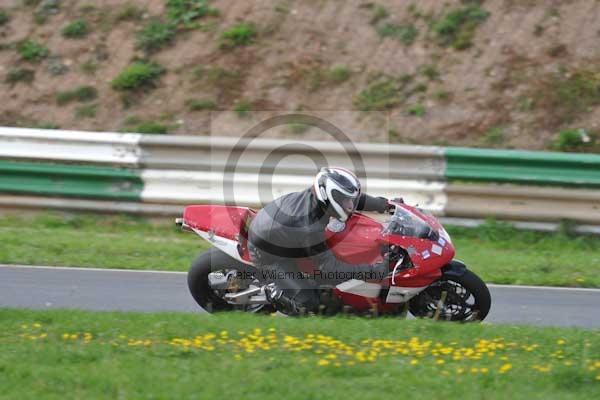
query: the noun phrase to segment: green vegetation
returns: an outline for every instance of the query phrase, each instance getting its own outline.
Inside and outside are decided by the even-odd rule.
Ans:
[[[432,64],[426,64],[419,67],[419,72],[424,76],[429,79],[429,80],[434,81],[439,79],[440,75],[439,71],[436,65]]]
[[[20,55],[23,60],[35,63],[40,61],[49,56],[50,52],[47,48],[40,44],[32,40],[28,39],[21,43],[18,47],[18,51]]]
[[[410,24],[402,25],[390,23],[386,23],[377,27],[376,30],[380,37],[384,38],[389,37],[398,40],[407,45],[413,44],[418,35],[418,29],[414,25]]]
[[[94,75],[96,72],[98,68],[98,63],[93,61],[86,61],[80,65],[80,70],[85,74],[90,75]]]
[[[587,70],[577,70],[548,76],[542,83],[531,95],[535,106],[548,110],[557,125],[571,122],[579,115],[589,112],[591,108],[600,104],[600,75],[597,71]]]
[[[144,51],[149,54],[156,52],[168,45],[172,42],[175,36],[176,32],[175,26],[171,23],[160,21],[162,20],[155,19],[146,24],[136,35],[136,47]]]
[[[500,400],[513,397],[555,399],[596,399],[600,377],[600,333],[591,330],[476,324],[460,324],[392,318],[375,319],[340,317],[283,318],[234,313],[213,317],[188,313],[130,313],[41,310],[0,310],[0,346],[8,351],[0,351],[0,368],[3,373],[3,395],[10,399],[63,398],[65,393],[75,393],[85,399],[118,398],[237,398],[242,393],[252,393],[251,399],[294,399],[388,398],[390,393],[399,398],[437,398],[441,393],[451,398]]]
[[[552,144],[552,148],[557,151],[578,152],[594,150],[596,142],[596,138],[595,135],[589,133],[582,129],[570,129],[559,132]]]
[[[340,84],[348,80],[353,72],[345,65],[337,65],[330,69],[328,75],[328,80],[332,83],[336,84]]]
[[[442,89],[440,89],[434,92],[434,98],[439,101],[442,102],[447,102],[451,100],[452,98],[452,93],[449,91]]]
[[[398,105],[404,100],[401,92],[401,88],[397,81],[389,77],[382,77],[369,85],[369,86],[358,94],[354,100],[354,104],[356,108],[362,111],[373,111],[390,109]]]
[[[128,119],[125,123],[125,128],[121,131],[126,132],[130,132],[148,134],[167,134],[169,130],[169,126],[155,121],[144,121],[134,117]]]
[[[381,21],[386,18],[390,15],[388,10],[383,6],[377,4],[372,7],[372,14],[370,22],[373,26],[377,24]]]
[[[182,232],[175,227],[170,217],[156,223],[136,217],[73,214],[38,213],[30,217],[12,215],[0,217],[0,263],[99,267],[108,268],[148,269],[185,271],[195,256],[206,249],[209,245],[196,235]],[[517,230],[506,224],[488,221],[483,227],[472,229],[447,226],[457,250],[457,258],[465,261],[467,265],[488,282],[508,284],[595,287],[600,287],[600,276],[597,272],[597,267],[600,263],[600,243],[596,237],[570,236],[567,232],[550,234]],[[129,129],[128,132],[139,132],[139,129]]]
[[[118,10],[115,16],[115,20],[118,22],[125,21],[137,21],[142,19],[144,13],[143,9],[132,3],[128,3],[121,6]]]
[[[35,71],[30,69],[24,68],[17,68],[9,71],[6,76],[5,82],[14,85],[18,83],[25,83],[30,84],[35,78]]]
[[[476,29],[481,24],[489,17],[490,13],[480,7],[479,4],[472,4],[451,11],[433,24],[432,29],[437,36],[440,43],[444,46],[451,46],[458,50],[463,50],[471,46]]]
[[[97,104],[89,104],[87,105],[83,105],[76,108],[75,113],[75,117],[78,119],[82,119],[95,118],[96,116],[97,108]]]
[[[82,19],[78,19],[70,23],[64,27],[62,31],[62,35],[67,38],[73,39],[77,39],[82,38],[88,35],[90,31],[87,21]]]
[[[226,30],[220,35],[220,48],[229,49],[237,47],[250,45],[254,42],[257,36],[257,30],[253,23],[243,22],[238,24],[237,24]]]
[[[500,127],[493,127],[484,133],[483,138],[483,143],[487,145],[497,145],[502,143],[505,139],[505,132],[504,128]]]
[[[10,16],[6,10],[0,9],[0,26],[7,24],[10,20]]]
[[[176,24],[181,24],[188,27],[193,26],[193,22],[197,19],[209,16],[219,16],[219,10],[210,6],[210,0],[168,0],[166,6],[168,19]]]
[[[120,73],[112,82],[112,87],[117,90],[129,90],[146,89],[155,88],[157,81],[164,72],[164,68],[158,64],[147,62],[139,61],[133,63]]]
[[[195,99],[191,99],[186,102],[186,104],[191,111],[199,111],[214,110],[217,108],[217,104],[214,101],[210,100],[202,99],[204,100]]]
[[[235,103],[233,110],[237,115],[240,118],[244,118],[248,116],[252,108],[252,102],[251,102],[247,100],[241,100]]]
[[[72,90],[59,92],[55,95],[57,104],[62,105],[75,101],[82,102],[87,102],[92,101],[96,99],[98,94],[97,90],[94,86],[80,86]]]
[[[407,110],[408,114],[413,116],[422,117],[426,114],[427,111],[425,106],[421,104],[417,103],[410,106]]]

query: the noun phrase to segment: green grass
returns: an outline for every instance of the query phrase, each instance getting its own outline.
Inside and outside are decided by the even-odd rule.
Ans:
[[[490,13],[475,3],[467,6],[451,10],[437,21],[433,23],[432,28],[433,32],[437,35],[438,40],[441,45],[450,46],[458,50],[464,50],[471,46],[477,27],[484,22],[489,17]]]
[[[189,99],[186,103],[186,104],[191,111],[201,111],[214,110],[217,108],[217,104],[212,100],[202,99]]]
[[[176,33],[175,24],[168,22],[164,22],[156,19],[147,23],[136,35],[136,47],[144,51],[149,54],[154,53],[172,43]]]
[[[406,45],[412,44],[416,39],[419,33],[417,28],[413,24],[402,25],[390,23],[386,23],[376,28],[377,32],[381,38],[385,38],[389,37],[400,41]]]
[[[254,24],[245,22],[237,24],[226,30],[220,35],[220,42],[219,47],[223,49],[229,49],[242,46],[246,46],[254,43],[258,33]]]
[[[167,17],[173,22],[188,27],[192,27],[195,20],[205,17],[212,16],[217,16],[220,14],[219,10],[210,6],[210,0],[168,0],[166,4]]]
[[[574,329],[541,328],[475,324],[464,325],[415,320],[348,318],[288,318],[235,314],[213,316],[175,313],[99,313],[76,311],[46,311],[0,310],[0,366],[3,398],[34,399],[61,399],[67,392],[78,398],[170,398],[177,399],[200,398],[289,399],[390,398],[390,393],[399,398],[440,398],[483,399],[530,398],[559,399],[595,399],[600,391],[600,332]]]
[[[29,62],[35,63],[39,62],[44,59],[50,55],[50,51],[44,46],[34,41],[30,40],[26,40],[18,46],[18,51],[22,59]]]
[[[164,72],[164,68],[156,63],[152,63],[139,61],[133,63],[127,67],[116,77],[112,80],[112,87],[117,90],[133,90],[154,88],[157,84],[157,81]]]
[[[560,132],[558,134],[553,141],[552,146],[553,149],[558,151],[579,152],[589,150],[595,145],[596,140],[595,136],[591,136],[584,129],[568,129]]]
[[[197,254],[207,249],[209,245],[194,234],[182,232],[173,226],[171,217],[152,222],[139,218],[124,216],[105,216],[80,214],[37,213],[30,217],[10,215],[0,217],[0,263],[18,264],[72,266],[185,271]],[[564,233],[549,234],[521,231],[500,223],[489,222],[478,229],[448,227],[457,251],[456,257],[466,262],[468,266],[489,283],[585,287],[600,287],[600,276],[596,268],[600,263],[600,242],[597,237],[572,237]]]
[[[86,37],[90,31],[87,21],[81,19],[73,21],[65,26],[62,31],[62,35],[67,38],[72,39],[77,39]]]
[[[386,78],[370,84],[367,88],[363,89],[354,99],[354,104],[357,109],[363,111],[374,111],[390,109],[400,104],[404,100],[399,85],[392,78]]]
[[[74,101],[83,102],[87,102],[92,101],[96,99],[98,94],[96,87],[91,86],[83,85],[85,86],[80,86],[72,90],[64,91],[57,92],[55,97],[57,104],[62,105],[67,104]]]
[[[6,10],[0,9],[0,26],[2,26],[6,24],[10,21],[10,16]]]
[[[5,82],[11,84],[9,85],[14,85],[18,83],[24,83],[28,84],[32,83],[35,78],[35,71],[31,69],[25,68],[19,68],[21,67],[10,70],[5,77]]]

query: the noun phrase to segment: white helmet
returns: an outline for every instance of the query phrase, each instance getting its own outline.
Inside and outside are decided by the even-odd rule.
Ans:
[[[314,183],[314,190],[318,200],[327,208],[331,210],[340,221],[345,222],[352,214],[356,209],[361,191],[361,186],[359,181],[355,174],[345,168],[333,167],[328,168],[322,168],[315,178]]]

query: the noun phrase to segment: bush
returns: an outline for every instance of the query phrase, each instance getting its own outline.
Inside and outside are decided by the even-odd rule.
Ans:
[[[207,16],[219,16],[219,10],[209,6],[209,0],[168,0],[166,6],[167,16],[169,20],[176,24],[182,24],[188,27],[195,20]]]
[[[490,128],[487,132],[486,131],[483,137],[483,142],[488,145],[496,145],[500,144],[504,141],[505,137],[505,132],[503,128],[501,127],[492,127],[494,128]]]
[[[216,105],[217,106],[215,102],[211,100],[201,100],[191,99],[193,100],[188,100],[186,103],[191,111],[199,111],[212,110],[216,109]]]
[[[436,80],[439,78],[440,74],[436,66],[432,64],[426,64],[428,65],[424,65],[419,68],[421,74],[430,80]]]
[[[0,26],[4,25],[9,22],[10,18],[9,14],[4,10],[0,9]]]
[[[62,105],[72,102],[72,101],[87,102],[97,99],[97,91],[95,87],[89,86],[81,86],[72,90],[59,92],[56,95],[56,100],[57,104]]]
[[[22,59],[31,62],[38,62],[47,57],[51,52],[45,47],[29,39],[19,44],[18,51]]]
[[[584,151],[589,148],[591,149],[594,145],[595,140],[583,129],[570,129],[561,131],[554,140],[552,144],[552,149],[559,151],[564,151],[573,152]]]
[[[462,50],[471,46],[476,28],[488,18],[490,13],[484,10],[477,4],[467,6],[449,12],[444,17],[433,24],[432,29],[439,39],[440,44],[447,46],[451,46],[458,50]]]
[[[381,38],[390,37],[399,40],[405,44],[408,45],[412,44],[418,36],[418,32],[417,28],[413,25],[402,25],[387,23],[376,28],[378,33]]]
[[[14,85],[21,82],[24,83],[30,83],[34,80],[35,76],[35,71],[30,69],[22,68],[18,68],[13,70],[9,71],[5,79],[5,82]]]
[[[159,20],[153,20],[146,24],[142,30],[137,33],[137,38],[136,47],[148,53],[153,53],[159,50],[173,41],[176,33],[175,26],[171,23],[166,23]]]
[[[121,7],[118,11],[116,15],[115,20],[119,22],[122,21],[136,21],[141,19],[144,13],[143,9],[134,4],[128,3]]]
[[[134,62],[113,79],[112,83],[112,87],[117,90],[132,90],[146,88],[152,88],[156,86],[156,81],[164,72],[164,68],[158,64],[145,62]]]
[[[87,22],[83,19],[79,19],[70,23],[64,27],[62,31],[62,35],[67,38],[74,39],[82,38],[88,35],[89,31],[89,27]]]
[[[146,121],[140,123],[137,125],[126,129],[127,132],[132,132],[146,134],[164,134],[168,133],[169,127],[166,125],[152,121]]]
[[[97,106],[96,104],[93,104],[89,105],[84,105],[77,108],[75,112],[75,117],[78,119],[95,118],[96,116]]]
[[[362,111],[372,111],[389,109],[399,104],[402,100],[401,94],[398,85],[390,79],[385,79],[385,80],[371,84],[370,86],[360,92],[354,101],[355,106]]]
[[[414,116],[421,117],[425,115],[426,113],[426,109],[424,105],[420,104],[415,104],[410,106],[407,110],[408,114]]]
[[[238,24],[223,32],[220,37],[221,40],[220,47],[227,49],[241,46],[245,46],[253,43],[257,35],[256,27],[251,23],[242,22]]]
[[[235,112],[239,118],[243,118],[247,116],[252,108],[252,104],[250,101],[244,100],[240,100],[240,101],[236,103],[233,109],[234,113]]]
[[[328,80],[335,84],[339,84],[344,82],[350,78],[351,74],[350,69],[346,66],[342,65],[338,65],[333,67],[328,74]]]

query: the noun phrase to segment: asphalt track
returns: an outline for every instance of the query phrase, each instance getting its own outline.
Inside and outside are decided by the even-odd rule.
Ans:
[[[194,302],[188,292],[185,273],[177,272],[116,270],[106,269],[15,266],[0,265],[0,308],[58,309],[63,308],[102,311],[158,311],[203,312]],[[501,323],[572,327],[600,328],[600,290],[594,289],[548,288],[541,287],[489,285],[492,296],[492,309],[486,321],[493,323]]]

